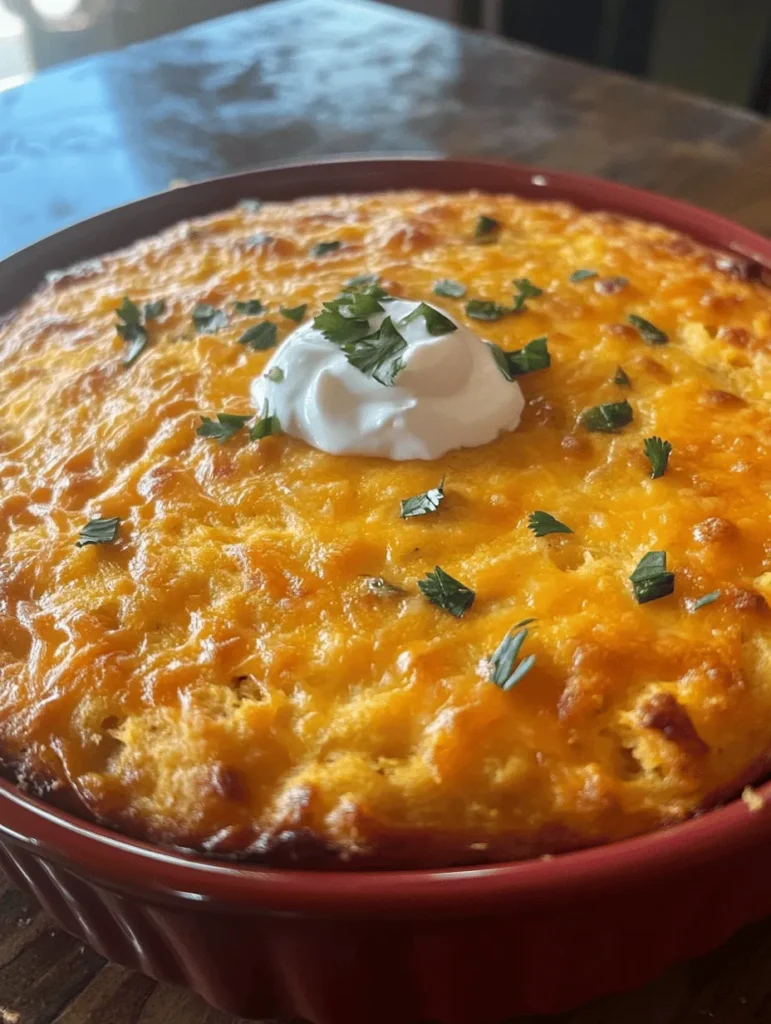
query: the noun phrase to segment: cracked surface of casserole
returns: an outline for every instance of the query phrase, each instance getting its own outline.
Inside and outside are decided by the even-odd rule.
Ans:
[[[617,839],[683,819],[763,775],[771,749],[771,632],[766,597],[771,591],[771,294],[739,259],[724,259],[666,229],[609,215],[508,197],[407,192],[305,200],[203,217],[48,283],[0,327],[0,750],[6,772],[26,787],[136,836],[211,852],[303,864],[448,864],[536,854]],[[376,273],[393,294],[434,302],[507,350],[547,334],[552,366],[519,378],[527,403],[521,427],[484,447],[453,452],[434,463],[331,456],[284,435],[251,442],[245,430],[223,444],[195,434],[202,415],[250,413],[249,386],[271,355],[237,343],[245,328],[266,319],[278,324],[279,345],[295,325],[277,311],[307,302],[310,317],[354,275]],[[490,683],[486,661],[515,622],[532,617],[523,654],[535,654],[536,664],[509,693]],[[168,309],[149,326],[149,347],[127,368],[113,313],[125,295],[140,303],[165,298]],[[426,601],[416,583],[437,564],[476,591],[476,602],[460,620]],[[676,579],[674,594],[639,606],[628,579],[644,553],[664,550]],[[511,303],[512,279],[523,276],[544,290],[522,313],[487,323],[466,317],[467,298]],[[201,301],[230,311],[232,301],[254,298],[267,306],[258,318],[235,315],[215,334],[192,330],[191,311]],[[614,434],[590,433],[577,422],[583,409],[627,398],[634,421]],[[437,513],[402,521],[399,501],[435,486],[444,474],[446,496]],[[78,533],[91,518],[121,517],[116,542],[76,548]],[[652,480],[642,442],[656,434],[674,446],[666,475]],[[531,511],[547,510],[575,532],[538,538],[526,526]],[[670,337],[666,345],[648,345],[626,318],[644,316]],[[473,240],[474,222],[483,213],[503,226],[488,245]],[[436,298],[431,287],[445,277],[467,285],[465,299]],[[405,593],[377,596],[363,585],[362,574],[386,578]],[[343,245],[315,258],[310,246],[331,239]],[[717,601],[693,611],[693,601],[719,588]],[[599,276],[570,282],[581,267]],[[632,387],[613,382],[620,365]]]

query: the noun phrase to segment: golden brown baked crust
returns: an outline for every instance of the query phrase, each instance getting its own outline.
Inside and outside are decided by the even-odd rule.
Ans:
[[[767,771],[771,735],[768,594],[771,590],[770,294],[740,259],[717,255],[668,230],[610,215],[505,197],[407,192],[237,209],[181,226],[48,284],[0,328],[0,748],[7,771],[28,789],[136,836],[216,854],[308,865],[416,865],[461,863],[529,856],[618,839],[678,821],[738,792]],[[270,356],[237,343],[246,326],[271,319],[283,339],[295,325],[278,310],[307,303],[310,317],[355,274],[377,273],[391,293],[438,302],[506,350],[547,334],[552,366],[519,379],[529,404],[520,429],[483,448],[453,452],[435,464],[333,457],[284,436],[250,442],[245,431],[223,444],[196,435],[201,415],[250,412],[249,385]],[[487,324],[464,316],[464,300],[434,298],[432,285],[443,277],[462,281],[469,297],[511,304],[512,278],[528,278],[544,291],[521,312]],[[512,624],[534,616],[525,651],[537,655],[533,669],[508,693],[489,681],[489,657]],[[125,294],[140,304],[164,298],[168,308],[148,328],[149,345],[129,368],[113,312]],[[415,583],[437,564],[476,590],[475,606],[459,621],[424,600]],[[666,550],[675,594],[636,604],[628,577],[646,551]],[[635,418],[616,434],[589,433],[579,421],[586,408],[627,398]],[[401,521],[398,501],[434,486],[444,473],[447,493],[438,514]],[[77,548],[78,531],[96,516],[123,519],[115,543]],[[657,434],[674,445],[666,475],[652,481],[642,441]],[[532,511],[548,510],[575,532],[537,538],[526,526]],[[194,329],[190,314],[198,302],[226,310],[229,322],[216,331]],[[406,593],[379,597],[362,586],[361,573],[388,578]],[[628,315],[642,316],[668,335],[668,344],[648,345]],[[480,213],[504,225],[485,245],[472,237]],[[257,298],[267,307],[260,317],[238,315],[231,302]],[[313,257],[310,246],[331,239],[341,248]],[[695,600],[719,588],[715,603],[693,610]],[[571,282],[578,268],[598,274]]]

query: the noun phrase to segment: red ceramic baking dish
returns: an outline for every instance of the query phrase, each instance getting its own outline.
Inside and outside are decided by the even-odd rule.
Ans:
[[[243,1016],[308,1020],[314,1024],[495,1024],[517,1014],[558,1012],[604,993],[632,988],[679,959],[707,952],[743,924],[771,912],[768,851],[771,840],[771,802],[752,813],[741,800],[669,829],[616,844],[533,861],[463,869],[378,872],[315,872],[230,864],[174,852],[130,840],[45,805],[0,780],[0,864],[17,884],[34,893],[54,919],[107,957],[163,980],[190,986],[217,1007]],[[114,210],[44,240],[0,263],[0,313],[18,303],[50,271],[117,248],[187,217],[213,212],[247,196],[284,200],[307,195],[408,188],[475,189],[563,200],[664,223],[714,247],[743,253],[771,267],[771,242],[714,215],[668,199],[607,182],[512,165],[454,159],[373,159],[270,168],[186,187]]]

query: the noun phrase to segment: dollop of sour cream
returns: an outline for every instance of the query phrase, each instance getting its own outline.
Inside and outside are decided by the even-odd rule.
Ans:
[[[483,445],[518,427],[525,402],[520,387],[501,373],[489,344],[454,319],[445,309],[429,304],[458,326],[456,330],[432,337],[422,316],[403,322],[421,303],[398,299],[384,302],[385,310],[368,318],[371,331],[376,331],[388,315],[408,345],[401,356],[404,366],[389,387],[350,363],[341,347],[328,339],[309,322],[297,328],[274,353],[261,376],[252,383],[252,399],[259,412],[265,408],[278,417],[283,431],[331,454],[378,456],[395,460],[435,460],[450,450]]]

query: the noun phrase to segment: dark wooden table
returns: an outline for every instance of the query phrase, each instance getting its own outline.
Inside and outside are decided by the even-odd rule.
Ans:
[[[57,69],[0,96],[0,256],[70,222],[167,186],[176,178],[193,180],[278,160],[356,152],[486,154],[601,175],[689,199],[771,233],[771,125],[749,114],[616,76],[373,4],[352,5],[326,0],[289,0],[209,23],[178,34]],[[0,1024],[228,1024],[228,1020],[187,993],[160,985],[113,965],[54,927],[28,898],[0,881]],[[771,922],[747,929],[723,949],[702,960],[676,968],[638,993],[607,1000],[555,1020],[551,1024],[753,1024],[771,1022]]]

